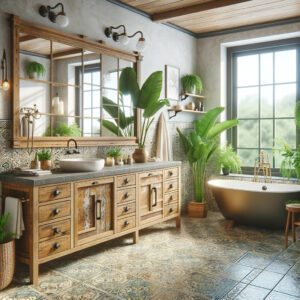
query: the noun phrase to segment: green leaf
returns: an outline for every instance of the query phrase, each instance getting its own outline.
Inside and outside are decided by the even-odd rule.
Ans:
[[[140,92],[138,101],[137,106],[139,108],[144,109],[151,103],[159,102],[158,101],[159,97],[160,97],[162,86],[162,71],[159,71],[152,73],[147,79],[143,85]]]
[[[177,131],[179,135],[181,142],[183,146],[184,152],[187,154],[192,145],[188,138],[181,132],[179,128],[176,128]]]
[[[208,131],[207,136],[209,138],[213,138],[217,136],[222,132],[231,128],[238,125],[239,121],[236,119],[232,120],[229,120],[219,123],[214,126]]]
[[[295,113],[295,123],[298,128],[300,128],[300,101],[298,101],[296,102]]]
[[[166,105],[169,105],[169,100],[167,99],[161,99],[155,102],[149,102],[145,108],[144,111],[143,115],[145,118],[149,118],[155,115],[160,109]]]
[[[202,118],[195,121],[194,123],[197,134],[203,138],[205,138],[207,135],[209,131],[213,126],[221,113],[224,111],[224,107],[217,107],[208,111]]]
[[[123,132],[121,131],[117,125],[112,122],[108,120],[103,120],[103,123],[102,123],[104,127],[113,133],[117,136],[124,136]]]
[[[134,107],[138,106],[137,105],[138,100],[140,91],[137,81],[137,77],[136,73],[134,69],[130,67],[127,67],[122,70],[119,81],[119,88],[121,95],[130,95]]]
[[[105,110],[112,118],[117,119],[118,119],[118,114],[119,108],[116,103],[106,97],[103,97],[103,107]]]

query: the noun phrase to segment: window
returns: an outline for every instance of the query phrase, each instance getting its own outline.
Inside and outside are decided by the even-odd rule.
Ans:
[[[255,160],[258,156],[261,150],[268,156],[272,168],[279,168],[281,162],[279,153],[273,151],[274,147],[284,141],[296,149],[297,141],[296,127],[294,121],[294,111],[296,102],[299,97],[299,79],[300,69],[299,65],[300,49],[300,41],[295,39],[288,41],[281,45],[269,44],[252,45],[247,47],[233,48],[228,51],[229,62],[231,67],[228,74],[229,78],[228,98],[229,102],[228,117],[239,118],[239,125],[229,133],[229,138],[242,160],[244,167],[253,167]]]

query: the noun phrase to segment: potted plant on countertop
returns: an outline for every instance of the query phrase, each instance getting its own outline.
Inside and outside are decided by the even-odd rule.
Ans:
[[[194,201],[190,201],[188,204],[188,214],[192,217],[206,217],[207,212],[206,203],[204,198],[205,190],[205,174],[207,165],[213,153],[217,150],[219,143],[219,137],[222,132],[235,126],[238,124],[238,120],[228,120],[220,123],[216,123],[219,116],[225,109],[222,107],[217,107],[210,110],[200,119],[194,121],[194,129],[188,134],[182,133],[179,128],[177,128],[183,147],[183,149],[192,168],[192,172],[194,183]]]
[[[115,164],[118,165],[121,158],[122,157],[121,150],[120,148],[110,148],[106,153],[106,165],[109,166],[114,166]]]
[[[133,158],[136,163],[143,163],[147,162],[148,158],[148,153],[145,148],[145,144],[148,131],[150,127],[154,120],[154,115],[162,108],[167,105],[169,105],[169,101],[166,99],[160,99],[160,94],[161,94],[163,78],[162,71],[158,71],[153,73],[148,77],[140,89],[135,71],[132,67],[128,67],[123,69],[120,76],[120,89],[124,95],[130,95],[134,107],[143,110],[143,119],[141,129],[141,133],[138,139],[138,147],[133,154]]]
[[[49,150],[44,150],[44,149],[38,152],[37,153],[38,158],[41,163],[41,169],[44,170],[50,170],[51,168],[52,163],[51,162],[51,156],[52,158],[51,151]]]
[[[232,172],[235,173],[241,173],[241,162],[240,158],[234,150],[231,145],[228,146],[223,148],[219,150],[218,157],[218,165],[220,169],[222,169],[223,176],[224,175],[230,175],[228,174]]]
[[[6,231],[6,226],[9,218],[9,214],[0,214],[0,290],[1,290],[8,286],[11,282],[13,278],[15,267],[15,248],[14,233]]]
[[[39,63],[35,61],[32,61],[27,64],[26,69],[27,75],[28,75],[30,79],[39,79],[40,77],[45,75],[46,71],[46,70],[43,64]]]
[[[189,74],[187,75],[186,75],[181,78],[182,90],[184,94],[193,94],[200,95],[202,91],[203,87],[202,81],[200,77],[198,75],[194,74]]]

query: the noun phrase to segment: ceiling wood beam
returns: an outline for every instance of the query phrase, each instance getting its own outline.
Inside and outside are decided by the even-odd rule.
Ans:
[[[194,5],[180,8],[164,12],[158,13],[153,14],[151,17],[152,20],[158,22],[166,22],[179,17],[201,12],[228,6],[245,2],[252,1],[250,0],[216,0],[208,2]]]
[[[29,35],[26,35],[19,37],[19,42],[21,43],[22,42],[26,42],[32,40],[37,39],[37,37]]]

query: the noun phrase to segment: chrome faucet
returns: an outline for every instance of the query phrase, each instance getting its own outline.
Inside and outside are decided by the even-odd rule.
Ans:
[[[77,141],[74,139],[72,138],[67,141],[67,145],[68,151],[67,149],[66,154],[80,154],[80,152],[78,148]],[[75,148],[76,149],[70,149],[70,143],[73,142],[74,142]]]

